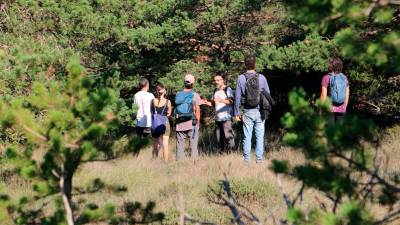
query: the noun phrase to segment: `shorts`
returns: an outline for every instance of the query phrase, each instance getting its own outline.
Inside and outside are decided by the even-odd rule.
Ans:
[[[171,133],[171,127],[168,119],[167,118],[166,126],[164,134],[160,135],[161,136],[156,136],[152,135],[152,137],[156,138],[162,136],[167,136],[169,137]]]
[[[136,127],[136,131],[139,136],[146,136],[150,134],[151,132],[151,127]]]

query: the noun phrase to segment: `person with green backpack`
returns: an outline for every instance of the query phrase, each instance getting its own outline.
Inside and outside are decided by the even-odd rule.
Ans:
[[[327,99],[327,96],[329,96],[332,102],[332,110],[331,108],[332,113],[331,122],[336,123],[343,119],[346,113],[347,105],[348,105],[350,92],[349,83],[347,78],[342,72],[343,67],[343,63],[341,59],[337,58],[330,58],[328,66],[329,73],[325,75],[322,79],[321,86],[321,92],[320,99],[323,101]]]
[[[184,81],[184,88],[182,91],[178,92],[175,98],[175,103],[174,114],[176,122],[176,137],[177,141],[176,148],[176,160],[182,160],[185,154],[184,151],[185,143],[186,139],[189,139],[192,159],[197,159],[199,153],[198,152],[199,125],[200,117],[200,110],[201,100],[200,95],[193,90],[195,79],[192,74],[186,74]]]

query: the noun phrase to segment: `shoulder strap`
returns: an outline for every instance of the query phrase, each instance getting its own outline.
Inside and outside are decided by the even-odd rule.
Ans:
[[[246,79],[246,82],[249,78],[249,75],[254,73],[246,73],[248,72],[244,73],[244,75]],[[255,72],[254,75],[255,73],[256,78],[259,78],[259,73]]]
[[[227,97],[228,97],[228,92],[227,94],[228,86],[225,86],[224,91]]]
[[[168,104],[168,101],[170,100],[166,99],[166,102],[161,113],[161,115],[163,115],[166,108]]]
[[[191,95],[192,101],[193,103],[194,99],[195,93],[192,89],[190,92],[190,93],[192,96]]]
[[[245,79],[247,83],[248,77],[248,73],[246,73],[248,72],[244,73]]]
[[[151,101],[150,108],[150,110],[152,114],[156,114],[155,105],[155,101],[154,103],[155,99],[154,97]]]
[[[214,88],[213,95],[212,94],[212,99],[214,99],[214,96],[217,91],[217,88]]]

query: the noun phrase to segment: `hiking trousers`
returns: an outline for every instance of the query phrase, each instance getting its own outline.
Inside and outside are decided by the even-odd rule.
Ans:
[[[216,121],[216,128],[215,130],[216,136],[219,146],[220,153],[222,153],[226,150],[233,150],[235,147],[235,143],[233,131],[232,127],[232,123],[231,119],[226,121]]]
[[[184,159],[185,155],[185,147],[186,139],[189,139],[191,152],[191,158],[193,159],[197,159],[199,154],[198,150],[199,126],[197,124],[193,129],[185,131],[176,131],[177,144],[176,147],[176,160],[180,160]]]

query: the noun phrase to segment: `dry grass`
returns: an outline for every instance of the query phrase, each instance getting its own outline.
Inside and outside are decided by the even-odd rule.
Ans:
[[[231,180],[235,191],[241,201],[251,209],[267,224],[272,224],[272,214],[279,218],[284,216],[286,208],[277,184],[277,178],[268,168],[272,159],[282,159],[289,160],[293,165],[304,161],[301,154],[282,148],[269,154],[269,160],[262,164],[245,164],[240,154],[236,153],[219,156],[207,155],[194,162],[188,158],[180,162],[175,162],[174,140],[171,140],[171,162],[167,164],[160,158],[156,160],[151,159],[151,149],[145,149],[137,156],[128,155],[112,161],[88,163],[81,167],[74,179],[74,187],[84,187],[94,179],[99,178],[107,184],[127,186],[127,191],[116,194],[106,190],[92,194],[74,195],[74,201],[82,205],[89,203],[95,203],[101,206],[107,203],[112,203],[118,206],[126,202],[138,201],[144,203],[153,201],[157,203],[156,211],[164,212],[166,216],[165,224],[177,224],[180,207],[196,218],[221,224],[226,224],[231,215],[228,210],[208,202],[207,198],[209,185],[214,186],[217,181],[223,179],[225,172]],[[390,132],[383,142],[381,149],[384,155],[390,156],[387,162],[387,173],[400,173],[398,149],[400,149],[400,126]],[[31,195],[30,186],[22,181],[16,180],[9,183],[8,191],[12,196]],[[319,193],[313,190],[307,190],[304,194],[303,208],[308,209],[324,199]],[[301,185],[293,180],[282,178],[283,190],[292,196],[296,195]],[[372,208],[379,214],[380,206]]]
[[[188,158],[178,163],[173,158],[171,163],[165,164],[161,159],[151,160],[151,149],[145,149],[138,157],[128,156],[109,162],[96,162],[85,165],[78,173],[74,181],[74,186],[84,186],[94,179],[99,178],[108,184],[117,184],[127,186],[128,192],[118,195],[103,192],[89,195],[75,197],[75,202],[81,198],[86,198],[88,202],[95,202],[100,205],[110,202],[120,205],[124,202],[133,201],[145,202],[154,200],[157,204],[157,210],[166,212],[167,216],[166,223],[175,224],[178,216],[178,208],[182,206],[180,198],[183,198],[183,205],[187,212],[198,218],[222,223],[230,213],[225,209],[208,202],[207,197],[208,185],[214,185],[219,180],[223,179],[225,172],[232,181],[235,192],[242,201],[264,220],[270,217],[269,212],[282,217],[286,209],[278,188],[275,175],[268,169],[270,165],[268,160],[262,164],[245,164],[239,154],[234,154],[219,156],[203,156],[198,161],[194,162]],[[271,153],[271,158],[283,158],[293,161],[302,161],[301,156],[289,151],[283,151]],[[284,180],[284,192],[295,194],[299,187],[292,181]],[[312,195],[308,191],[305,195]]]

